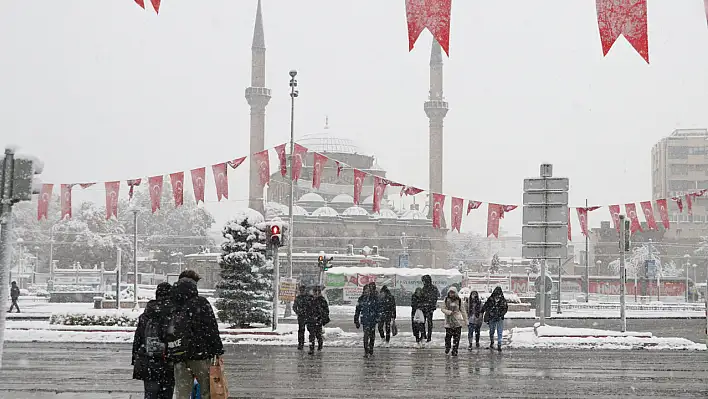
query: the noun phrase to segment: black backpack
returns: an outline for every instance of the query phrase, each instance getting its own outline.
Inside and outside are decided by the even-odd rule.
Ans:
[[[158,318],[151,318],[146,321],[144,333],[144,346],[146,355],[150,358],[165,358],[167,346],[165,342],[166,337],[165,334],[165,321]]]
[[[186,360],[187,353],[190,346],[190,341],[192,337],[191,324],[191,315],[189,311],[188,302],[177,308],[170,321],[167,330],[167,358],[172,361],[178,362]]]

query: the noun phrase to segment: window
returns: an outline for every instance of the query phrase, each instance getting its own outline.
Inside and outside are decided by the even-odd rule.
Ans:
[[[706,147],[704,146],[700,146],[698,147],[687,147],[688,151],[688,155],[692,155],[705,156],[706,154]]]
[[[668,158],[671,159],[686,159],[688,155],[688,151],[689,147],[679,146],[671,146],[669,147],[668,148]]]
[[[676,164],[672,164],[670,168],[671,172],[671,174],[676,175],[687,175],[688,173],[689,168],[688,167],[689,165]]]
[[[695,190],[696,186],[696,182],[694,181],[682,180],[673,180],[669,181],[669,190],[676,191],[686,191]]]

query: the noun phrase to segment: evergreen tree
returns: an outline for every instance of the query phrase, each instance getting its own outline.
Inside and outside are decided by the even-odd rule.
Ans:
[[[492,258],[489,270],[491,274],[495,274],[499,272],[500,266],[500,262],[498,254],[494,254]]]
[[[226,241],[221,245],[222,253],[220,258],[221,280],[217,285],[216,289],[218,316],[221,321],[229,323],[233,326],[246,327],[253,323],[258,323],[270,325],[271,321],[273,287],[272,282],[274,269],[272,260],[267,260],[265,256],[266,226],[262,215],[250,208],[225,225],[222,233]]]

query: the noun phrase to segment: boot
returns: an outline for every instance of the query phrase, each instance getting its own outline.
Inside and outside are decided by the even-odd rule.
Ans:
[[[447,346],[446,345],[445,352],[446,355],[450,353],[450,348],[451,347]]]
[[[494,343],[493,340],[490,344],[489,349],[492,349],[493,351],[494,347]]]
[[[500,354],[502,351],[502,349],[501,344],[500,346],[499,344],[497,349]]]
[[[297,349],[299,350],[303,350],[304,348],[304,344],[298,344]]]
[[[313,353],[314,355],[314,342],[312,345],[311,343],[308,354],[312,355]]]
[[[318,351],[322,351],[323,346],[323,342],[321,341],[319,341],[318,344],[317,349]]]
[[[479,341],[476,341],[476,348],[479,348],[480,346]]]
[[[454,357],[458,356],[458,350],[456,349],[454,349],[451,354]]]

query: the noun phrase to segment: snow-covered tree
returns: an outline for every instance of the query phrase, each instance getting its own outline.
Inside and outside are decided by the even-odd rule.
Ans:
[[[654,260],[658,271],[664,275],[659,251],[653,246],[650,254],[649,245],[641,245],[633,249],[631,254],[627,259],[626,257],[625,266],[626,272],[628,277],[636,277],[645,275],[642,271],[646,260]],[[609,266],[614,272],[619,273],[619,258],[609,263]]]
[[[669,262],[662,265],[662,270],[661,268],[662,276],[665,277],[677,277],[681,276],[683,272],[677,268],[677,266],[674,260],[670,260]]]
[[[540,272],[540,261],[537,259],[532,259],[530,263],[531,274],[539,274]]]
[[[266,224],[261,214],[251,209],[247,209],[226,224],[223,230],[223,237],[227,240],[221,245],[222,253],[219,261],[222,281],[218,283],[216,289],[218,316],[221,321],[229,323],[234,326],[245,327],[253,323],[258,323],[270,325],[271,321],[273,290],[272,280],[274,270],[272,261],[265,258]]]
[[[499,272],[500,264],[499,256],[495,253],[492,258],[490,264],[489,271],[491,274],[495,274]]]

